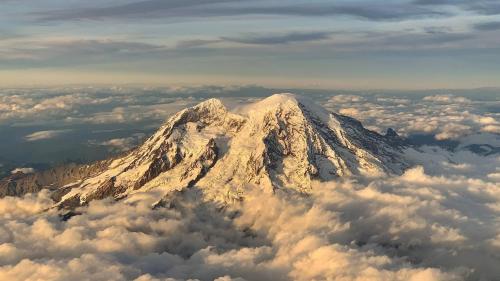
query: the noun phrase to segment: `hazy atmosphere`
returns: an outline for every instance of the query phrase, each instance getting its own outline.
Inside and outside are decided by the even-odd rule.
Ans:
[[[497,0],[341,0],[337,1],[267,0],[65,0],[0,0],[0,280],[25,281],[55,280],[214,281],[492,281],[500,280],[500,4]]]
[[[55,0],[23,1],[1,0],[0,5],[0,83],[11,86],[93,83],[121,84],[125,83],[224,84],[256,84],[275,87],[394,89],[465,88],[500,86],[498,79],[499,68],[500,4],[495,0],[464,1],[460,0],[367,0],[311,1],[293,0],[281,1],[175,0],[145,0],[65,1]]]

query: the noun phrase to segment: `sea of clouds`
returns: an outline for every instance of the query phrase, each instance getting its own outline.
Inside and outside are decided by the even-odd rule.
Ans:
[[[424,134],[434,134],[437,140],[444,140],[457,139],[475,133],[500,133],[499,111],[500,105],[500,100],[473,100],[464,97],[448,94],[427,95],[417,99],[408,97],[380,95],[368,97],[361,95],[337,95],[330,98],[324,106],[332,110],[358,119],[369,128],[383,133],[385,128],[392,127],[400,133],[405,135],[417,133]],[[484,111],[485,107],[491,108],[486,112]]]
[[[452,154],[437,147],[428,151],[407,151],[413,159],[430,159],[398,176],[367,180],[357,179],[317,183],[312,194],[305,196],[280,191],[273,195],[261,191],[257,188],[249,189],[243,202],[225,208],[202,200],[202,191],[194,189],[178,194],[167,207],[151,208],[160,196],[154,193],[140,194],[123,201],[95,201],[78,210],[79,214],[65,221],[57,210],[51,209],[52,204],[48,191],[17,198],[0,198],[0,280],[292,280],[494,280],[500,276],[500,188],[500,156],[483,157],[469,152]]]
[[[453,149],[427,144],[406,151],[406,155],[417,165],[402,175],[371,179],[354,178],[330,182],[316,182],[313,193],[307,196],[280,191],[272,195],[250,187],[242,203],[224,207],[203,200],[202,190],[192,189],[176,195],[167,207],[151,208],[160,195],[153,193],[140,194],[117,203],[110,200],[95,201],[77,211],[78,215],[64,220],[60,212],[51,208],[52,202],[47,191],[18,198],[0,198],[0,280],[225,280],[421,280],[495,280],[500,278],[500,153],[477,154],[462,148],[472,144],[486,144],[494,148],[499,146],[499,99],[484,100],[440,93],[412,96],[377,94],[366,95],[350,93],[335,95],[321,93],[313,97],[328,108],[359,119],[370,128],[382,132],[390,126],[403,135],[429,134],[436,140],[454,141],[456,145]],[[126,123],[132,126],[144,126],[139,121],[158,122],[176,110],[210,96],[223,96],[226,103],[233,107],[261,97],[249,95],[242,89],[215,88],[196,89],[141,90],[117,89],[110,91],[82,89],[49,90],[45,93],[29,90],[4,90],[0,96],[0,126],[48,126],[41,130],[29,132],[24,137],[27,144],[57,138],[76,131],[74,124],[111,124]],[[82,139],[82,145],[109,146],[112,151],[124,152],[145,136],[136,133],[125,137],[102,140]]]
[[[61,128],[84,124],[89,127],[105,124],[127,124],[133,127],[144,121],[149,122],[152,127],[159,126],[167,117],[181,109],[195,104],[213,96],[221,98],[230,108],[268,96],[274,93],[288,91],[309,97],[329,109],[356,118],[369,128],[383,133],[390,126],[403,135],[420,134],[433,134],[437,140],[451,140],[477,133],[500,134],[500,101],[498,97],[500,90],[479,89],[464,93],[451,91],[435,91],[408,93],[403,92],[319,91],[294,89],[269,89],[257,87],[230,87],[200,86],[198,87],[165,87],[161,88],[135,87],[82,87],[18,89],[0,89],[0,129],[7,126],[16,127],[42,126],[50,129],[34,131],[24,137],[26,141],[35,141],[56,138],[68,132]]]

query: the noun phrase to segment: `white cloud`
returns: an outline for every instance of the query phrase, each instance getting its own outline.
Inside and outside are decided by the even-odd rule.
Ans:
[[[351,179],[316,184],[313,194],[305,196],[278,191],[273,195],[249,188],[244,202],[221,210],[217,205],[203,201],[202,194],[195,188],[173,195],[171,208],[150,208],[159,198],[157,193],[142,193],[121,201],[94,201],[79,210],[82,214],[63,222],[55,209],[41,212],[51,205],[48,192],[17,198],[0,198],[0,279],[11,280],[41,279],[46,280],[88,279],[97,280],[239,280],[480,280],[490,280],[498,275],[500,225],[496,219],[500,214],[500,196],[496,176],[500,157],[483,157],[467,152],[452,153],[435,147],[427,147],[422,152],[412,151],[414,162],[425,164],[396,177],[373,179],[369,181]]]
[[[496,181],[500,182],[500,170],[499,172],[488,174],[488,178],[489,178]]]
[[[482,132],[499,133],[500,129],[499,115],[491,112],[484,113],[484,108],[499,102],[491,101],[473,101],[467,98],[451,95],[441,95],[427,96],[421,99],[407,99],[394,96],[368,96],[364,97],[352,95],[348,96],[341,95],[330,98],[324,106],[332,110],[358,119],[367,127],[383,134],[388,127],[394,128],[401,135],[420,134],[434,134],[438,140],[458,140],[471,134]]]
[[[341,103],[360,102],[365,101],[365,98],[361,96],[357,95],[338,95],[331,97],[328,101],[328,102],[332,103],[336,103],[343,104]]]
[[[340,114],[350,116],[356,118],[360,113],[358,109],[354,108],[343,108],[339,110],[339,112]]]
[[[461,137],[461,136],[465,136],[471,133],[472,131],[470,126],[464,125],[457,123],[450,123],[440,126],[440,132],[434,136],[438,140],[453,139],[457,139]]]
[[[55,138],[69,131],[67,130],[47,130],[45,131],[41,131],[35,132],[26,136],[25,135],[25,140],[30,142],[34,141],[50,139]]]
[[[472,101],[469,99],[464,97],[449,95],[435,95],[433,96],[427,96],[422,99],[425,101],[429,101],[443,103],[469,103]]]
[[[110,88],[102,89],[90,88],[71,88],[24,90],[20,89],[10,90],[2,90],[0,97],[0,124],[65,124],[87,124],[91,126],[114,123],[133,123],[150,120],[156,125],[170,115],[183,108],[197,103],[204,94],[221,95],[231,91],[237,92],[239,88],[223,87],[184,87],[156,88]],[[410,98],[410,95],[389,94],[346,94],[320,98],[329,109],[357,118],[367,127],[383,132],[390,126],[403,135],[419,133],[437,134],[439,139],[455,139],[463,137],[471,133],[484,132],[498,133],[500,129],[499,114],[483,112],[485,105],[495,106],[499,102],[474,100],[454,95],[431,95],[421,98]],[[255,96],[263,95],[262,89]],[[239,100],[251,100],[250,96]],[[247,92],[241,92],[247,97]]]
[[[104,123],[129,122],[150,119],[160,120],[180,109],[197,101],[185,96],[181,98],[175,96],[190,94],[197,91],[203,91],[203,88],[118,88],[102,88],[86,87],[80,88],[69,88],[29,89],[0,89],[0,125],[7,124],[55,124]],[[223,88],[218,88],[220,92]]]
[[[92,95],[79,92],[54,96],[54,94],[40,89],[40,93],[34,93],[28,90],[26,92],[19,90],[20,93],[9,94],[0,96],[0,103],[4,105],[0,109],[0,123],[8,123],[18,121],[30,121],[39,122],[54,119],[59,120],[66,116],[79,114],[79,109],[86,106],[93,106],[108,103],[112,101],[111,96],[96,98]]]
[[[482,126],[481,131],[485,132],[494,133],[500,134],[500,125],[488,125],[483,127]]]
[[[480,117],[478,120],[479,123],[482,124],[490,125],[491,124],[496,124],[498,123],[494,118],[490,117]]]
[[[50,207],[53,203],[50,198],[50,194],[46,189],[37,194],[29,194],[20,199],[13,197],[7,197],[0,199],[0,218],[2,220],[14,218],[19,220],[24,219],[41,212],[46,209]],[[7,238],[1,235],[7,233],[0,231],[0,241],[5,238]]]
[[[122,152],[127,151],[135,147],[145,138],[145,134],[139,133],[137,133],[130,137],[124,138],[120,138],[112,139],[102,142],[98,143],[98,145],[108,146],[111,150],[116,151]]]
[[[30,174],[35,172],[35,168],[24,167],[20,167],[22,168],[17,168],[11,171],[12,174],[15,174],[21,172],[19,173]]]

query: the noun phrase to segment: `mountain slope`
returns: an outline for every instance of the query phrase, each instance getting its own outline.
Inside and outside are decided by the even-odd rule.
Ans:
[[[65,191],[60,187],[77,182],[84,178],[90,177],[99,173],[108,168],[110,160],[105,161],[99,161],[89,165],[68,164],[63,166],[56,167],[48,170],[31,174],[24,174],[21,172],[11,175],[1,180],[0,181],[0,198],[7,196],[21,196],[28,193],[36,193],[43,189],[48,189],[56,191],[54,195],[57,199],[57,194]]]
[[[137,192],[156,190],[164,194],[194,186],[201,190],[206,198],[227,202],[240,199],[249,185],[258,186],[269,193],[277,189],[288,189],[307,193],[311,188],[312,180],[325,181],[344,176],[354,175],[377,176],[387,174],[401,174],[409,165],[402,156],[403,142],[393,133],[383,136],[366,129],[355,119],[331,113],[305,99],[289,94],[277,94],[241,109],[238,114],[229,112],[219,100],[211,99],[179,112],[167,120],[163,126],[141,146],[122,157],[112,160],[105,169],[59,189],[61,196],[60,206],[73,206],[87,203],[92,200],[108,197],[121,198]]]

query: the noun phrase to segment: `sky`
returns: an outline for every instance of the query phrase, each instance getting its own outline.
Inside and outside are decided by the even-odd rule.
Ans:
[[[90,0],[0,0],[0,87],[20,87],[38,85],[83,84],[157,84],[161,85],[224,84],[228,85],[251,84],[275,87],[331,88],[350,89],[419,89],[500,87],[500,3],[495,0],[352,0],[348,1],[300,0],[273,1],[249,0]]]

